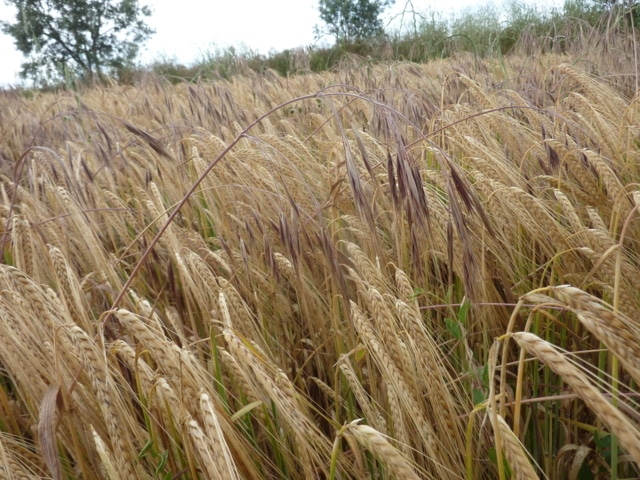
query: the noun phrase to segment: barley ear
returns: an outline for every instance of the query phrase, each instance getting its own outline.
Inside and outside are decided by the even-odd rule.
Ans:
[[[602,422],[612,433],[618,436],[620,443],[638,465],[640,462],[640,431],[615,407],[592,385],[587,376],[568,360],[553,345],[530,333],[521,332],[510,335],[518,344],[522,348],[543,362],[566,382],[573,390],[598,417]]]
[[[529,460],[522,445],[514,433],[501,415],[497,414],[496,415],[490,414],[490,418],[494,429],[498,429],[501,436],[501,443],[502,449],[508,461],[514,478],[518,480],[538,480],[539,478]]]
[[[374,456],[387,465],[390,473],[399,479],[406,480],[418,480],[420,478],[409,462],[380,432],[369,426],[357,424],[361,420],[356,420],[350,424],[346,430],[345,435],[349,435],[356,439],[358,443],[362,445],[370,451]]]

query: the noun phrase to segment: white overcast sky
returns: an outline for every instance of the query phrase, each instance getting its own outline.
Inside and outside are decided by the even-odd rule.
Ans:
[[[313,26],[320,23],[316,0],[141,0],[141,4],[149,5],[154,13],[146,22],[157,31],[141,49],[141,59],[144,64],[164,56],[188,64],[202,57],[205,52],[213,50],[217,47],[240,46],[266,53],[271,49],[280,50],[314,44]],[[403,11],[414,10],[421,13],[437,11],[447,15],[465,8],[485,4],[490,0],[475,1],[471,0],[396,0],[395,6],[384,16],[388,19]],[[15,49],[12,38],[0,32],[0,86],[18,83],[18,73],[22,57]],[[14,9],[0,0],[0,20],[14,20]],[[562,5],[562,0],[525,1],[530,4],[551,5]],[[495,5],[502,0],[494,0]]]

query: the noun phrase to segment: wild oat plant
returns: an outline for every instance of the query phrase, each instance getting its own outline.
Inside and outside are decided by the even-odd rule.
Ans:
[[[281,78],[270,72],[213,83],[171,85],[151,78],[135,86],[112,86],[57,93],[0,93],[1,198],[0,333],[0,478],[104,479],[156,478],[287,479],[576,479],[635,478],[640,474],[639,343],[640,106],[632,63],[621,65],[606,52],[588,59],[545,55],[481,61],[463,56],[427,64],[346,65],[332,73]]]

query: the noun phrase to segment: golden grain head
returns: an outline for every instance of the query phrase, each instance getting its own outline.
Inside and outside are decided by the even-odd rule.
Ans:
[[[577,471],[635,479],[640,473],[636,386],[640,382],[639,339],[640,230],[637,216],[640,151],[633,43],[629,35],[603,37],[564,25],[562,56],[547,53],[552,39],[525,36],[511,54],[497,58],[453,55],[420,66],[404,62],[376,65],[349,57],[336,71],[279,78],[272,70],[218,81],[174,85],[149,77],[134,85],[104,85],[36,93],[0,91],[0,346],[0,476],[84,479],[202,476],[213,478],[444,478],[493,479],[505,472],[491,457],[499,444],[514,478],[570,478]],[[41,425],[45,442],[33,440]],[[442,48],[463,40],[453,35]]]

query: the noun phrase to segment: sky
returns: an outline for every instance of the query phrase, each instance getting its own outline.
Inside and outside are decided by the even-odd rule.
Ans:
[[[266,54],[273,49],[278,51],[290,48],[314,45],[313,26],[321,23],[317,10],[317,0],[140,0],[140,4],[146,4],[152,8],[153,14],[145,20],[157,32],[141,47],[140,60],[144,64],[163,58],[174,59],[184,64],[192,63],[215,49],[232,46],[243,47]],[[399,22],[404,11],[405,24],[411,19],[410,10],[424,14],[433,11],[448,15],[483,2],[468,0],[396,0],[394,7],[385,14],[385,20]],[[23,57],[15,49],[12,38],[0,32],[0,86],[19,83],[17,75]],[[13,21],[15,9],[0,1],[0,20]],[[557,4],[560,0],[546,0],[542,2],[529,0],[529,3]]]

